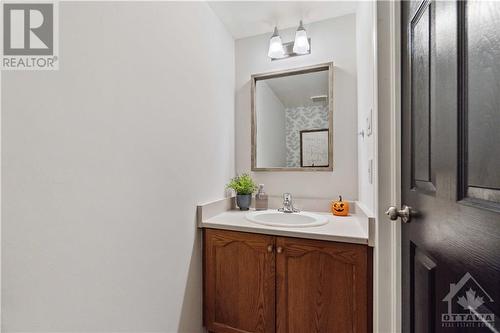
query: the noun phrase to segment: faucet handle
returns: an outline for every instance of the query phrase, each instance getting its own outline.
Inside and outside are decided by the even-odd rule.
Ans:
[[[283,196],[283,208],[278,209],[278,211],[286,213],[292,213],[299,212],[299,210],[294,208],[293,206],[292,197],[291,193],[284,193]]]

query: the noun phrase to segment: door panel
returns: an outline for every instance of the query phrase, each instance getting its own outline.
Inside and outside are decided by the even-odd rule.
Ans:
[[[463,111],[467,113],[466,133],[467,137],[466,146],[467,179],[466,190],[467,197],[488,201],[500,205],[500,154],[494,152],[499,148],[493,144],[500,142],[500,117],[498,116],[500,103],[500,83],[498,79],[500,75],[500,15],[500,6],[492,2],[486,1],[482,2],[469,2],[466,7],[466,36],[467,51],[465,59],[467,67],[465,86],[468,92],[467,104]]]
[[[277,333],[363,332],[369,331],[368,314],[370,310],[368,298],[370,280],[368,276],[369,262],[368,247],[360,245],[318,241],[281,237],[277,237],[276,245],[277,249]]]
[[[465,313],[500,314],[500,207],[496,206],[496,192],[498,188],[500,141],[500,39],[499,17],[500,2],[401,1],[402,82],[402,203],[417,209],[419,214],[402,227],[402,260],[403,332],[473,332],[490,331],[484,321],[474,322],[464,329],[462,321],[450,322],[446,316],[450,314]],[[484,301],[481,305],[466,291],[472,290]],[[469,300],[474,306],[464,308],[464,300]],[[499,326],[498,317],[495,322],[487,321],[488,325]]]
[[[412,261],[411,268],[413,270],[411,275],[412,293],[411,297],[414,299],[414,314],[413,321],[414,332],[419,333],[423,333],[432,332],[436,321],[434,309],[435,278],[434,273],[435,273],[436,263],[427,255],[418,249],[414,243],[410,244],[411,250],[411,257]]]
[[[411,79],[413,88],[412,95],[412,129],[413,133],[412,138],[412,149],[414,153],[412,164],[413,177],[413,185],[423,182],[424,183],[431,181],[431,133],[430,128],[431,124],[430,93],[430,57],[431,53],[430,42],[430,21],[431,19],[430,6],[426,5],[421,7],[420,11],[416,14],[411,24],[411,46],[412,50],[411,63]]]
[[[272,333],[275,329],[275,270],[274,253],[267,248],[274,245],[274,237],[271,236],[211,229],[204,229],[204,276],[205,310],[204,317],[205,325],[208,330],[216,332],[236,332],[240,333],[249,332],[261,332]]]

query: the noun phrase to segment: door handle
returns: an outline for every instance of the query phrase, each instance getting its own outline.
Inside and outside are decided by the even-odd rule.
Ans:
[[[394,221],[398,219],[398,217],[400,217],[403,223],[407,223],[411,222],[411,217],[416,215],[416,211],[414,210],[410,207],[406,205],[402,205],[404,206],[400,210],[394,206],[390,206],[386,212],[386,215],[388,215],[390,219],[390,220]]]

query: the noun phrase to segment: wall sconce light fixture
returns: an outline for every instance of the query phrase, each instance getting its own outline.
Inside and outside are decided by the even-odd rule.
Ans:
[[[310,54],[311,50],[310,43],[311,45],[311,39],[307,35],[306,31],[303,26],[302,20],[301,20],[298,28],[295,35],[295,41],[289,42],[283,44],[277,28],[275,27],[269,43],[268,57],[271,58],[272,61],[296,56]]]
[[[293,48],[293,52],[297,54],[308,54],[310,50],[309,40],[308,39],[306,31],[303,26],[302,20],[301,20],[298,28],[295,35],[295,39]]]
[[[279,35],[277,27],[275,27],[274,30],[273,34],[271,37],[269,45],[268,56],[271,58],[280,59],[278,58],[283,58],[285,54],[285,52],[280,35]]]

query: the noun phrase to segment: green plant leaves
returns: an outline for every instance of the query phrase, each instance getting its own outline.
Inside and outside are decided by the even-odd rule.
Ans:
[[[234,190],[237,194],[242,195],[252,194],[257,188],[257,186],[249,174],[245,173],[242,174],[231,179],[231,180],[226,186],[226,187]]]

